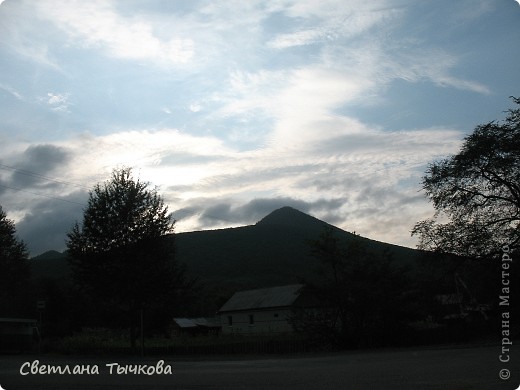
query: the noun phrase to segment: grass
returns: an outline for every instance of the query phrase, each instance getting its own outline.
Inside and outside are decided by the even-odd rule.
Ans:
[[[152,337],[144,339],[145,354],[150,355],[164,354],[181,355],[243,354],[282,353],[291,353],[308,351],[312,348],[302,335],[283,334],[275,335],[270,334],[246,336],[236,335],[188,335],[182,334],[170,338],[162,337]],[[127,331],[117,331],[101,328],[86,328],[74,335],[50,341],[46,345],[46,351],[67,354],[89,354],[103,355],[140,353],[141,343],[138,339],[136,343],[137,351],[132,351]]]

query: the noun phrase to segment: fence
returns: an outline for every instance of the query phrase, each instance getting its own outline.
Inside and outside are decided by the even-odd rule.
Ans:
[[[305,338],[288,335],[284,336],[262,337],[249,337],[227,336],[198,336],[167,339],[159,339],[145,340],[145,355],[212,355],[235,354],[289,354],[315,351],[315,345]],[[71,354],[105,354],[109,355],[118,354],[122,355],[140,353],[140,342],[136,343],[136,350],[132,350],[128,339],[119,338],[115,339],[108,338],[86,337],[80,335],[59,340],[55,340],[46,344],[46,351]]]

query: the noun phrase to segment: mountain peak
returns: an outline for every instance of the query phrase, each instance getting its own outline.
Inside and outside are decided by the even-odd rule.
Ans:
[[[55,250],[49,250],[39,255],[32,257],[31,260],[44,260],[61,258],[65,257],[65,253],[61,253]]]
[[[313,217],[298,210],[288,206],[286,206],[279,209],[275,210],[259,221],[256,225],[261,226],[277,225],[292,226],[300,226],[298,227],[313,225],[311,226],[316,226],[317,224],[324,225],[325,222]]]

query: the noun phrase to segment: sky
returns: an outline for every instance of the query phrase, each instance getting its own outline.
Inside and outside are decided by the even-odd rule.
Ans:
[[[433,215],[434,210],[421,188],[421,179],[430,163],[458,152],[464,139],[477,125],[506,118],[504,111],[512,107],[510,96],[520,96],[520,6],[515,0],[280,0],[266,1],[60,0],[0,0],[0,204],[32,255],[66,248],[66,236],[76,221],[81,222],[90,189],[110,178],[112,170],[131,166],[135,177],[157,188],[176,220],[176,232],[234,227],[253,224],[277,208],[289,205],[348,231],[381,241],[415,248],[417,239],[409,234],[415,223]]]

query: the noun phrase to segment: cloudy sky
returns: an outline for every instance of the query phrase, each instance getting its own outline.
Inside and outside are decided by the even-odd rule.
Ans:
[[[515,0],[272,0],[187,1],[139,0],[101,1],[0,0],[0,203],[34,256],[50,249],[65,250],[65,235],[81,216],[91,187],[108,179],[113,168],[133,166],[135,175],[157,187],[177,220],[177,232],[253,224],[276,208],[289,205],[343,228],[373,239],[414,247],[416,240],[409,233],[415,222],[431,215],[434,211],[420,189],[420,180],[429,162],[457,152],[463,139],[476,125],[505,117],[503,111],[513,106],[509,96],[520,96],[520,6]]]

